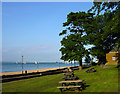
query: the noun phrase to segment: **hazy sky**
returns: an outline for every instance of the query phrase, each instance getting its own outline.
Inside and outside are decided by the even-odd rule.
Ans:
[[[4,61],[8,61],[12,62],[21,61],[21,57],[23,54],[25,62],[26,61],[44,61],[49,62],[56,61],[60,61],[61,54],[59,51],[61,45],[59,41],[63,38],[59,36],[59,33],[63,30],[62,23],[66,21],[67,15],[67,14],[71,12],[86,11],[92,7],[93,3],[91,2],[83,2],[69,3],[61,2],[57,3],[49,2],[43,3],[45,2],[35,2],[37,3],[30,2],[26,2],[28,3],[22,2],[15,3],[10,2],[6,3],[4,2],[2,5],[2,52],[2,60]]]

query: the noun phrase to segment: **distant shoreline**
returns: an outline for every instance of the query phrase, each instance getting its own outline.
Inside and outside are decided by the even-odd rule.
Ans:
[[[70,67],[75,67],[73,66],[67,66],[65,67],[60,67],[54,68],[42,69],[31,70],[27,70],[27,73],[38,72],[43,72],[47,71],[52,70],[62,69]],[[22,74],[22,71],[17,71],[19,72],[10,72],[0,73],[0,76],[7,75],[13,75],[18,74]],[[25,71],[24,72],[25,74]]]
[[[28,63],[30,62],[26,63],[22,65],[22,63],[4,63],[0,66],[2,66],[1,70],[2,69],[0,72],[1,73],[15,72],[19,72],[23,70],[23,71],[28,70],[34,70],[41,69],[39,70],[43,69],[47,69],[61,67],[75,66],[78,66],[80,64],[76,63],[68,63],[70,64],[66,63],[57,63],[59,62],[55,63],[56,62],[52,63],[54,62],[48,63],[49,62],[43,63],[41,62],[37,64],[33,63]],[[23,65],[23,69],[22,67]],[[84,62],[83,63],[84,65]]]

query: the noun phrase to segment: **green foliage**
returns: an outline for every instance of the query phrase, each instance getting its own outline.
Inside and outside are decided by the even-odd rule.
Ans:
[[[63,30],[62,33],[59,34],[59,36],[64,35],[62,34],[66,34],[67,30]]]
[[[62,54],[61,60],[62,59],[66,61],[69,60],[67,61],[77,60],[77,61],[81,60],[84,55],[84,54],[86,51],[83,45],[82,44],[84,41],[83,42],[81,37],[79,37],[79,34],[74,35],[76,34],[72,34],[68,36],[66,36],[66,37],[62,39],[61,44],[63,47],[62,46],[60,50]],[[79,44],[80,42],[81,44]]]
[[[120,44],[120,36],[119,32],[120,28],[120,16],[119,18],[120,10],[120,2],[94,2],[94,6],[89,10],[87,11],[90,12],[96,13],[95,17],[93,18],[96,19],[92,21],[91,24],[94,28],[95,27],[92,31],[92,29],[86,29],[88,35],[89,43],[94,45],[95,46],[90,49],[92,55],[96,55],[98,59],[99,59],[101,63],[105,63],[106,61],[106,53],[108,53],[114,48],[116,43]],[[100,14],[101,11],[103,11],[103,14]]]
[[[78,12],[74,13],[72,12],[68,14],[67,17],[67,22],[63,23],[63,27],[66,27],[66,30],[64,30],[59,34],[60,36],[66,34],[68,34],[64,37],[63,38],[61,42],[61,46],[62,46],[60,50],[62,54],[62,55],[61,59],[67,61],[78,60],[76,61],[82,60],[82,59],[88,51],[84,48],[84,45],[88,44],[87,43],[87,39],[88,41],[86,33],[84,29],[85,24],[91,23],[90,22],[94,14],[92,13]]]
[[[119,29],[120,31],[120,1],[117,2],[94,2],[94,6],[89,10],[89,12],[93,10],[93,11],[97,13],[97,15],[100,15],[100,12],[103,12],[104,20],[105,22],[104,27],[104,31],[105,31],[107,35],[105,36],[109,36],[112,35],[113,39],[115,38],[120,45],[120,36],[119,31],[120,33]]]
[[[62,39],[61,44],[62,48],[60,50],[62,54],[62,55],[61,59],[66,60],[78,60],[76,61],[82,60],[82,56],[83,58],[90,50],[90,54],[97,57],[98,58],[100,63],[106,63],[106,54],[108,53],[115,47],[116,43],[118,43],[118,47],[120,47],[120,36],[119,32],[120,28],[120,16],[119,18],[120,10],[120,2],[94,2],[94,4],[92,8],[87,11],[89,12],[75,12],[77,13],[72,12],[67,15],[67,22],[63,23],[63,27],[66,27],[66,29],[62,31],[59,35],[67,35]],[[89,44],[95,45],[93,47],[87,50],[84,47],[84,45],[88,45]]]

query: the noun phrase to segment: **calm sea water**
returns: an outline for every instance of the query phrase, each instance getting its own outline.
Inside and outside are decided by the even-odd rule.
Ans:
[[[37,64],[33,63],[29,63],[29,62],[25,64],[23,64],[23,70],[29,70],[42,69],[53,68],[60,67],[73,66],[78,66],[78,63],[71,64],[70,62],[70,64],[60,63],[54,63],[56,62],[51,63],[47,62],[49,63],[42,63],[42,62]],[[13,72],[22,71],[22,63],[15,63],[7,62],[3,62],[2,65],[2,70],[3,74],[5,72]]]

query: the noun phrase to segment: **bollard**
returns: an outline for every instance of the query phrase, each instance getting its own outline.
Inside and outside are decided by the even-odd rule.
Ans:
[[[25,74],[27,74],[27,70],[26,69]]]

